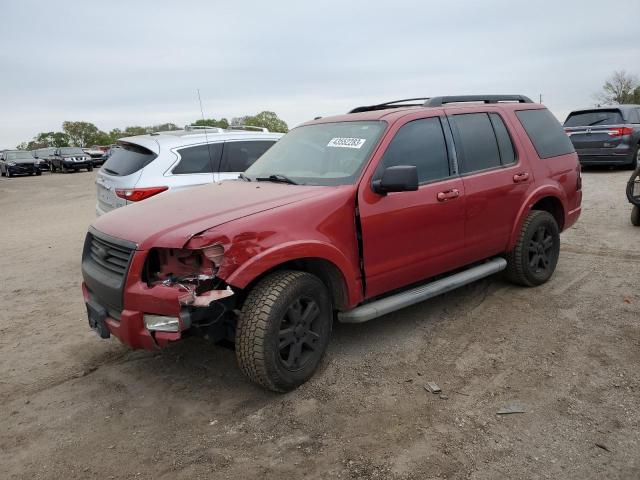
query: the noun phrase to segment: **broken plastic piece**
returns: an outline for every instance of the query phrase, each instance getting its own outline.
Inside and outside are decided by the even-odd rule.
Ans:
[[[211,302],[223,299],[233,295],[233,291],[228,287],[223,290],[214,290],[208,291],[200,295],[196,295],[192,292],[187,293],[179,297],[180,305],[200,307],[208,307],[211,303]]]
[[[503,407],[495,413],[499,415],[511,414],[520,413],[526,413],[525,409],[519,405],[515,404],[510,404]]]
[[[441,393],[441,389],[436,383],[432,382],[429,382],[425,385],[425,389],[430,392],[434,394],[436,394]]]

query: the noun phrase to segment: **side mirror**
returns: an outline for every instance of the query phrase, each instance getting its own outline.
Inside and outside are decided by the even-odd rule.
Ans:
[[[374,192],[383,195],[393,192],[412,191],[418,190],[418,178],[416,166],[410,165],[389,166],[384,170],[380,179],[373,181],[372,185]]]

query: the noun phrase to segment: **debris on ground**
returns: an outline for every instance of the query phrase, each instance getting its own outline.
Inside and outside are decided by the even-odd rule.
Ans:
[[[428,391],[434,394],[442,393],[441,392],[442,390],[441,389],[436,383],[432,382],[427,382],[427,383],[424,388]]]
[[[611,453],[611,450],[604,444],[596,442],[595,445],[597,447],[610,453]]]
[[[522,406],[515,404],[508,404],[496,412],[498,415],[502,415],[520,413],[526,413],[526,411]]]

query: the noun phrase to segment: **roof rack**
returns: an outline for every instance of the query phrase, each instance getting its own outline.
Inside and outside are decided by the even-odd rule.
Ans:
[[[523,95],[462,95],[458,96],[444,96],[429,98],[424,104],[425,107],[438,107],[450,103],[477,102],[489,103],[508,102],[529,103],[533,103],[531,99]]]
[[[215,133],[223,133],[224,129],[217,127],[210,126],[192,125],[185,125],[184,130],[187,131],[197,131],[201,130],[212,131]]]
[[[402,107],[423,106],[425,102],[429,100],[429,97],[420,97],[418,98],[413,98],[391,101],[379,104],[367,106],[363,106],[357,107],[347,113],[358,113],[362,112],[379,110]],[[413,102],[421,99],[422,103],[415,103],[403,104],[406,102]]]
[[[248,125],[234,125],[228,127],[227,130],[246,130],[259,131],[267,133],[270,131],[267,128],[263,127],[254,126]]]

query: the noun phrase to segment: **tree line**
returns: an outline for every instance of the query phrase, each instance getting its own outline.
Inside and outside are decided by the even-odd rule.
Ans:
[[[129,126],[123,129],[115,128],[108,132],[100,130],[94,123],[79,121],[63,121],[61,131],[40,132],[29,141],[20,143],[17,148],[23,150],[30,150],[51,147],[65,147],[69,146],[86,147],[97,145],[105,146],[115,143],[121,138],[158,132],[178,130],[183,129],[172,122],[150,126]],[[254,115],[249,115],[231,118],[231,122],[225,118],[217,119],[213,118],[196,120],[192,125],[224,128],[241,125],[263,127],[273,132],[288,132],[288,125],[273,112],[264,111]]]

